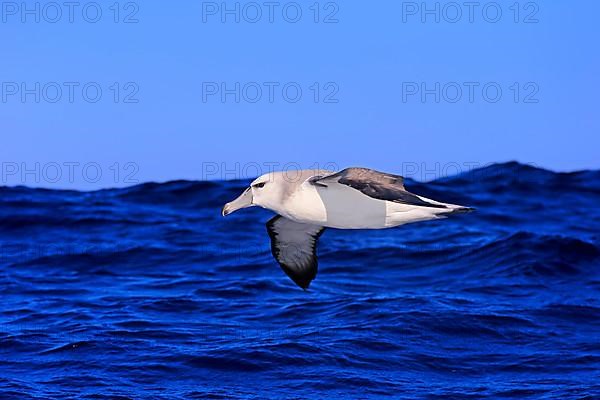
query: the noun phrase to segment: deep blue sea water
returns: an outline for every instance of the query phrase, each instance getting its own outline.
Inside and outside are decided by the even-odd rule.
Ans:
[[[476,207],[475,213],[379,231],[325,231],[319,243],[319,275],[306,293],[288,279],[271,256],[265,224],[272,214],[260,209],[244,210],[224,219],[220,214],[221,205],[237,196],[248,182],[174,182],[92,192],[57,191],[23,188],[0,188],[0,399],[230,399],[241,398],[272,399],[372,398],[475,399],[487,398],[580,399],[600,398],[600,171],[559,174],[510,162],[427,183],[407,182],[407,189],[437,200]]]

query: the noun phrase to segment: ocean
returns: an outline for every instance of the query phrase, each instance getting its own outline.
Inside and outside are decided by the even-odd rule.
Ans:
[[[149,183],[127,188],[86,192],[0,187],[0,399],[365,399],[369,398],[440,399],[524,398],[539,399],[600,399],[600,171],[557,173],[516,163],[498,164],[426,183],[407,181],[409,191],[441,201],[475,207],[477,212],[385,230],[367,231],[326,230],[319,242],[319,274],[306,293],[295,285],[273,260],[265,224],[273,213],[253,207],[222,219],[221,206],[239,195],[249,181]]]

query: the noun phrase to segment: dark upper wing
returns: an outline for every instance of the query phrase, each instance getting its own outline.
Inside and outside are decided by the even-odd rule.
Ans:
[[[304,289],[308,288],[312,280],[316,277],[317,271],[316,242],[325,228],[321,226],[299,223],[280,216],[276,216],[267,223],[267,228],[271,241],[271,249],[273,255],[287,275],[299,286]]]
[[[339,183],[353,188],[372,198],[417,206],[437,208],[447,208],[443,205],[440,205],[427,202],[415,195],[407,191],[404,186],[404,179],[402,176],[379,172],[371,169],[363,168],[347,168],[337,173],[326,176],[316,177],[310,181],[316,185],[326,186],[331,183]]]

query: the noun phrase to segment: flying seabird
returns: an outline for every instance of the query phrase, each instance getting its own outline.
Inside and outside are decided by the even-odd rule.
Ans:
[[[271,252],[285,273],[299,286],[306,290],[317,273],[316,247],[318,238],[326,228],[351,229],[381,229],[394,227],[408,223],[443,218],[450,214],[469,212],[471,208],[435,201],[409,192],[404,188],[404,177],[364,168],[348,168],[338,172],[323,170],[305,170],[267,173],[257,178],[239,197],[225,205],[222,210],[223,217],[243,208],[259,206],[279,214],[267,222],[267,228],[271,241]]]

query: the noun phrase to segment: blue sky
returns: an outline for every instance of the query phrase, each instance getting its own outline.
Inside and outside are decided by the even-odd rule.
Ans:
[[[175,179],[210,179],[242,177],[273,169],[366,166],[426,179],[497,161],[517,160],[557,170],[600,168],[598,98],[600,58],[598,50],[600,3],[593,1],[563,2],[479,2],[472,10],[461,2],[317,2],[273,2],[272,9],[263,2],[144,2],[82,2],[70,9],[58,2],[3,2],[1,15],[0,112],[0,184],[87,189]]]

